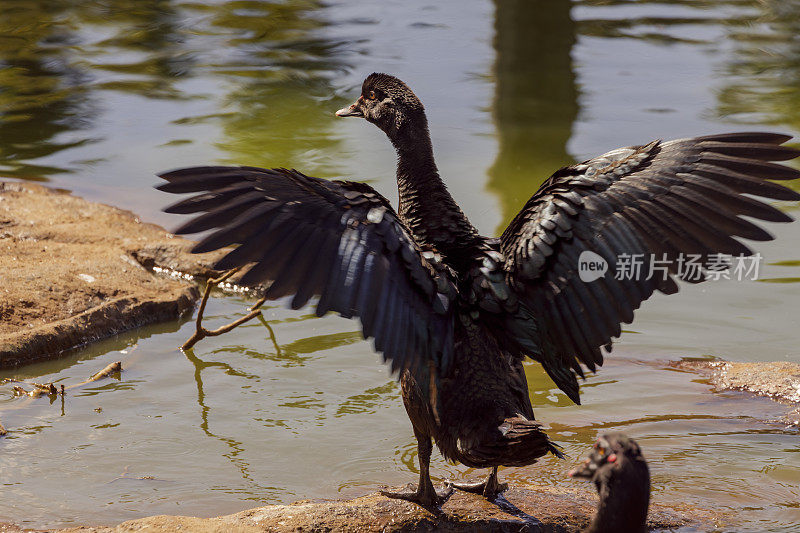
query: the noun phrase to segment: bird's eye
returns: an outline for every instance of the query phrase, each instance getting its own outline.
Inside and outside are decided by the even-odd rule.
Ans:
[[[375,92],[376,91],[370,91],[368,95],[368,99],[373,100],[374,100],[378,97],[377,96]]]

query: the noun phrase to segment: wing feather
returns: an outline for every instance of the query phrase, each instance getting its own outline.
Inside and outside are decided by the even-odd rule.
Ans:
[[[196,194],[167,207],[169,212],[198,215],[181,226],[175,233],[195,233],[212,230],[192,250],[198,253],[233,246],[214,266],[219,269],[248,267],[238,282],[247,286],[269,282],[265,295],[269,300],[292,295],[291,307],[302,308],[314,295],[319,296],[316,309],[318,316],[332,310],[347,318],[360,317],[364,336],[374,338],[376,347],[391,364],[393,370],[424,369],[417,382],[426,387],[431,365],[439,372],[445,371],[453,349],[453,302],[456,297],[456,275],[432,255],[427,255],[416,244],[385,198],[365,184],[342,181],[328,181],[306,176],[294,170],[247,167],[194,167],[162,174],[166,182],[157,188],[167,192]]]
[[[752,196],[787,201],[800,201],[800,193],[768,180],[788,180],[800,178],[800,171],[774,161],[788,161],[800,155],[799,150],[781,145],[791,137],[774,133],[744,132],[676,140],[618,149],[580,164],[561,169],[546,180],[500,237],[506,279],[525,305],[536,312],[537,325],[544,348],[539,359],[559,387],[578,402],[576,375],[582,375],[581,364],[593,371],[603,360],[602,347],[610,351],[612,338],[620,336],[622,323],[631,323],[634,311],[657,290],[669,294],[678,291],[674,276],[698,283],[678,267],[678,259],[693,253],[706,258],[712,254],[749,255],[752,250],[737,238],[764,241],[774,238],[765,230],[743,217],[775,222],[792,221],[786,213]],[[579,264],[583,253],[595,253],[609,265],[605,274],[591,281],[580,279]],[[634,256],[641,256],[638,277],[617,276],[620,267]]]

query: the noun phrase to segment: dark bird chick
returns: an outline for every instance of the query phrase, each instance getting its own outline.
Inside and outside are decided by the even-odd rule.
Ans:
[[[621,324],[633,321],[633,311],[656,291],[676,293],[679,261],[682,254],[751,254],[751,250],[737,238],[764,241],[773,237],[751,220],[789,222],[789,215],[753,197],[797,201],[800,195],[772,181],[800,178],[798,171],[772,162],[793,159],[800,152],[782,145],[791,137],[773,133],[735,133],[650,143],[619,149],[559,170],[543,183],[499,238],[480,236],[451,196],[436,169],[424,106],[406,84],[391,75],[374,73],[364,80],[359,98],[336,115],[363,118],[381,128],[397,150],[398,209],[366,183],[309,177],[294,169],[212,166],[187,168],[163,174],[162,191],[193,194],[166,209],[170,213],[200,214],[175,231],[182,234],[210,231],[193,249],[198,253],[234,246],[215,268],[224,269],[249,265],[241,284],[270,283],[267,298],[292,297],[291,306],[297,310],[317,295],[316,312],[320,317],[330,311],[361,320],[362,330],[400,378],[404,402],[418,442],[421,479],[415,492],[387,494],[429,506],[439,504],[446,493],[436,493],[428,472],[433,439],[446,459],[492,470],[486,482],[458,487],[492,496],[504,488],[497,480],[497,467],[528,465],[547,453],[561,455],[534,418],[522,362],[527,357],[539,362],[560,389],[579,404],[578,378],[600,366],[613,338],[621,335]],[[634,255],[643,257],[642,272],[647,273],[651,256],[668,262],[661,275],[615,278],[618,260]],[[607,272],[597,279],[583,281],[578,268],[582,254],[607,262]]]

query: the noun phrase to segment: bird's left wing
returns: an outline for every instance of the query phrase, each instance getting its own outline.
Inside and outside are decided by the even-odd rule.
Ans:
[[[176,230],[179,235],[213,230],[192,249],[197,254],[235,245],[214,267],[221,270],[251,265],[239,281],[243,286],[272,281],[265,294],[270,300],[293,294],[291,306],[296,309],[306,304],[312,296],[319,296],[316,312],[319,317],[332,310],[347,318],[360,317],[365,338],[374,337],[376,350],[392,363],[392,371],[410,369],[422,386],[427,385],[432,366],[438,373],[447,369],[453,348],[453,326],[452,303],[456,296],[454,277],[437,254],[419,248],[386,199],[366,184],[346,181],[330,181],[307,176],[295,170],[246,167],[194,167],[161,174],[167,182],[156,188],[170,193],[200,193],[164,209],[171,213],[202,213]]]
[[[543,354],[537,357],[559,387],[578,403],[578,387],[575,373],[583,375],[580,362],[592,370],[603,361],[601,349],[621,334],[621,323],[631,323],[634,310],[656,290],[669,294],[679,290],[672,276],[696,282],[704,280],[704,272],[688,271],[686,259],[701,258],[704,264],[720,255],[749,255],[752,251],[735,237],[764,241],[773,236],[743,217],[780,222],[792,221],[790,216],[750,196],[793,201],[800,200],[800,194],[770,181],[800,178],[799,171],[770,161],[789,160],[800,155],[799,151],[780,145],[791,137],[768,133],[736,133],[660,142],[619,149],[580,164],[560,169],[540,187],[504,232],[500,241],[507,281],[521,301],[534,312],[539,328]]]

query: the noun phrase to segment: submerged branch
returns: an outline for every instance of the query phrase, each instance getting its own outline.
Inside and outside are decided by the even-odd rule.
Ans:
[[[33,399],[48,395],[51,405],[59,395],[62,399],[61,403],[62,415],[64,414],[64,399],[66,390],[82,386],[119,373],[123,370],[121,361],[110,363],[110,364],[86,380],[82,382],[65,387],[63,383],[57,387],[53,382],[45,383],[45,384],[10,378],[3,379],[0,384],[11,383],[17,383],[27,385],[33,387],[30,391],[19,385],[13,385],[14,397],[22,396]],[[7,431],[0,422],[0,437],[7,435]]]
[[[228,271],[218,278],[208,280],[198,311],[196,322],[196,332],[181,347],[183,351],[190,349],[199,341],[208,336],[217,336],[223,334],[256,317],[262,316],[260,308],[266,301],[266,297],[260,298],[250,309],[249,313],[229,324],[225,325],[213,330],[208,330],[202,325],[205,309],[212,290],[221,283],[227,280],[239,270],[239,267]]]
[[[51,398],[58,394],[58,390],[52,383],[44,384],[20,382],[18,383],[25,383],[33,386],[33,389],[29,391],[20,386],[13,386],[13,390],[16,396],[28,396],[32,398],[37,398],[44,395],[50,396]]]
[[[121,475],[120,475],[105,484],[109,484],[119,480],[128,479],[144,480],[159,481],[165,481],[167,480],[158,479],[153,476],[149,475],[143,476],[131,476],[129,471],[130,465],[126,465]]]
[[[54,395],[59,393],[55,386],[52,382],[45,384],[41,384],[33,382],[31,384],[36,388],[34,389],[40,390],[42,394]]]
[[[82,384],[91,382],[96,381],[105,377],[109,377],[111,374],[118,373],[122,371],[122,365],[121,361],[117,361],[109,364],[104,368],[100,371],[94,374],[87,380],[81,383]]]

